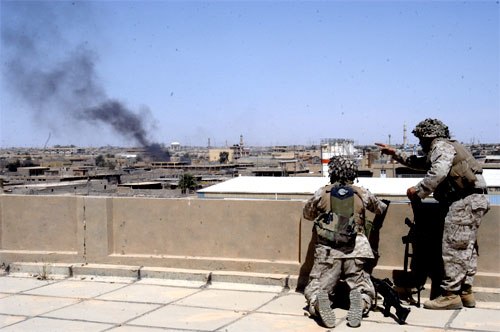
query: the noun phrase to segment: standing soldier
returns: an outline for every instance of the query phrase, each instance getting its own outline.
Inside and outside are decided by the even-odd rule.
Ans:
[[[311,316],[319,316],[326,327],[335,327],[335,316],[329,297],[343,274],[350,289],[350,306],[347,318],[349,327],[360,327],[362,315],[367,314],[375,300],[375,290],[369,275],[364,269],[365,260],[375,258],[365,233],[365,209],[381,215],[388,207],[366,189],[352,184],[357,175],[357,166],[353,161],[339,156],[330,159],[329,168],[330,184],[319,189],[307,202],[303,211],[304,219],[314,220],[315,230],[317,234],[317,242],[315,248],[314,262],[310,275],[308,284],[304,291]]]
[[[408,155],[385,144],[375,143],[381,147],[381,152],[392,156],[397,161],[412,168],[426,170],[426,175],[418,184],[407,189],[407,195],[410,200],[419,200],[428,197],[431,193],[446,213],[442,243],[442,254],[444,266],[444,277],[441,284],[442,294],[436,298],[425,302],[423,308],[432,309],[459,309],[463,307],[475,307],[475,300],[472,290],[473,281],[477,268],[477,232],[482,218],[489,209],[486,186],[480,165],[463,145],[450,138],[448,127],[439,120],[435,119],[425,119],[416,126],[412,133],[419,139],[424,155],[422,156]]]

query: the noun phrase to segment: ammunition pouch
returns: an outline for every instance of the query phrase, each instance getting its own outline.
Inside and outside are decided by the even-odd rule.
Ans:
[[[354,223],[339,223],[345,225],[346,225],[343,230],[338,228],[338,217],[330,212],[322,215],[314,221],[314,225],[316,232],[318,235],[318,243],[325,245],[342,252],[345,254],[349,254],[354,250],[357,234],[354,229]]]
[[[476,188],[472,187],[466,188],[460,190],[456,189],[447,179],[442,183],[440,184],[434,193],[434,197],[438,202],[449,204],[473,194],[488,194],[487,188]]]

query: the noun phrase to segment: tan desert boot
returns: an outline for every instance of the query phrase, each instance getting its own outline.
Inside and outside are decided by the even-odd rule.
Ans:
[[[460,296],[463,306],[469,308],[473,308],[477,305],[476,304],[475,298],[472,290],[472,286],[468,285],[465,285],[462,289],[460,293]]]
[[[425,301],[423,305],[425,309],[430,309],[440,310],[457,309],[462,309],[463,306],[461,298],[459,295],[452,293],[446,293],[432,300]]]

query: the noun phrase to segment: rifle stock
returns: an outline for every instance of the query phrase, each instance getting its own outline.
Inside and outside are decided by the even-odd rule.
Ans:
[[[383,279],[379,279],[372,276],[371,275],[371,279],[375,287],[376,292],[381,295],[382,295],[384,299],[383,303],[384,309],[383,313],[385,317],[390,316],[390,310],[393,306],[396,310],[396,315],[399,324],[404,324],[411,310],[410,308],[402,307],[400,299],[398,293],[394,290],[392,282],[387,278]]]

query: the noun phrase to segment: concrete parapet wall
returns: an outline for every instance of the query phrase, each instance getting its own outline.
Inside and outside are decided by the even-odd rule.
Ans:
[[[312,223],[301,218],[304,201],[170,199],[102,197],[0,195],[0,262],[6,266],[14,262],[62,263],[83,264],[104,264],[169,268],[280,274],[299,276],[299,284],[305,281],[312,262]],[[378,264],[378,273],[389,274],[391,269],[403,269],[404,248],[401,237],[409,231],[404,222],[405,217],[414,218],[411,209],[407,203],[392,203],[381,231],[380,247],[381,257]],[[478,271],[478,286],[489,287],[500,287],[500,228],[500,206],[494,206],[484,219],[479,232],[480,253]]]

